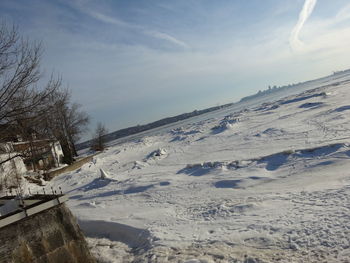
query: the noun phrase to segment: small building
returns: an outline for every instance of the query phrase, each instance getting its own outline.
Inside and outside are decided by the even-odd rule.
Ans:
[[[32,129],[27,129],[24,131],[15,125],[0,125],[0,169],[5,164],[1,164],[1,160],[9,160],[21,158],[27,171],[48,170],[60,166],[63,162],[64,155],[59,141],[42,136]],[[22,135],[26,133],[26,137]]]
[[[59,167],[63,162],[63,152],[60,144],[58,141],[49,139],[43,139],[41,140],[24,141],[16,142],[12,143],[14,151],[21,153],[25,153],[22,158],[27,170],[31,171],[32,170],[36,171],[37,170],[48,170],[54,167]]]

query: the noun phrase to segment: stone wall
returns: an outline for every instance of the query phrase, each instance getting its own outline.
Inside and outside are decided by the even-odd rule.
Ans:
[[[91,255],[84,237],[74,217],[64,204],[57,206],[2,228],[0,228],[0,263],[26,263],[30,262],[37,263],[95,263],[95,259]]]

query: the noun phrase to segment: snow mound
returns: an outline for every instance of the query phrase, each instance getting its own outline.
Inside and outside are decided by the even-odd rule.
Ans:
[[[182,173],[192,176],[201,176],[211,172],[211,170],[216,169],[226,169],[229,163],[227,162],[221,162],[217,161],[215,162],[207,162],[194,164],[190,164],[186,165],[186,167],[178,171],[177,174],[181,174]]]
[[[191,176],[201,176],[211,172],[211,170],[215,169],[222,170],[233,169],[237,169],[246,167],[254,161],[255,160],[244,160],[240,161],[236,161],[228,162],[226,161],[222,162],[218,161],[210,162],[206,162],[194,164],[190,164],[186,165],[186,167],[182,169],[177,172],[178,174],[183,173],[187,174]]]
[[[173,135],[187,135],[185,136],[201,133],[201,131],[197,129],[191,129],[193,128],[188,129],[182,128],[184,127],[181,127],[174,129],[169,132]]]
[[[227,130],[233,129],[235,124],[239,122],[240,122],[240,118],[236,117],[230,117],[226,116],[220,123],[212,128],[212,133],[215,134],[221,133]]]
[[[82,229],[84,233],[90,237],[107,238],[113,241],[118,241],[124,243],[133,248],[142,248],[146,249],[151,247],[150,243],[152,239],[149,231],[145,229],[141,229],[118,223],[114,222],[110,222],[101,220],[78,220],[79,225]]]
[[[153,145],[154,141],[155,140],[151,137],[145,137],[137,141],[139,142],[139,143],[145,146],[149,146]]]
[[[337,159],[339,155],[340,156],[349,156],[349,146],[345,143],[341,143],[337,144],[332,144],[319,147],[310,148],[299,150],[288,150],[260,158],[255,160],[257,165],[261,164],[265,164],[265,169],[269,171],[274,171],[278,169],[284,165],[287,165],[292,162],[293,163],[303,162],[303,161],[312,159],[314,161],[309,163],[310,166],[313,162],[317,162],[312,165],[329,165],[336,161],[329,160],[332,157]],[[327,161],[322,161],[323,159],[327,159]]]
[[[312,102],[314,103],[308,102],[310,103],[305,103],[299,106],[299,108],[309,108],[314,109],[325,105],[324,104],[323,102]]]
[[[291,99],[282,100],[280,104],[283,105],[299,102],[313,98],[319,97],[323,97],[325,98],[327,97],[327,93],[325,92],[315,93],[315,91],[311,90],[313,91],[308,91],[301,94]]]
[[[177,174],[183,173],[192,176],[202,176],[210,173],[213,169],[228,170],[235,170],[249,167],[262,168],[262,166],[269,171],[275,171],[285,165],[289,165],[292,163],[304,162],[305,160],[312,159],[317,163],[312,165],[329,165],[331,164],[341,157],[349,157],[350,155],[349,145],[345,143],[339,143],[337,144],[332,144],[318,147],[296,150],[291,149],[265,156],[246,160],[238,160],[230,162],[226,161],[220,162],[221,161],[199,163],[195,164],[189,164],[184,168],[178,171]],[[235,188],[239,182],[227,180],[227,187],[224,187],[225,181],[221,183],[217,184],[218,188]],[[255,176],[249,177],[246,179],[265,179],[262,177],[258,177]],[[328,159],[332,158],[332,157],[336,159],[333,161]],[[327,161],[322,161],[323,159],[327,159]]]
[[[272,103],[263,103],[262,105],[255,109],[255,111],[264,111],[262,112],[271,111],[277,109],[280,107],[278,104]]]
[[[160,148],[150,153],[147,157],[147,159],[161,159],[165,157],[166,157],[167,153],[166,149],[162,148]]]
[[[187,139],[188,138],[194,137],[196,135],[201,133],[202,131],[199,129],[193,128],[193,127],[186,129],[183,127],[178,127],[180,128],[173,129],[169,132],[171,135],[175,135],[174,136],[170,141],[170,142],[183,141]]]
[[[146,167],[147,165],[148,167],[148,164],[144,162],[139,161],[135,161],[133,166],[132,169],[141,169]]]
[[[183,141],[187,139],[187,136],[180,135],[173,137],[170,141],[170,142]]]
[[[283,129],[273,128],[269,128],[260,133],[255,134],[254,136],[258,137],[267,136],[282,136],[286,134],[286,131]]]

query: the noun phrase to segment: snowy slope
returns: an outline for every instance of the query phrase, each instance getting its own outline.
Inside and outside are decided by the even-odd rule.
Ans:
[[[47,185],[61,188],[70,195],[69,206],[80,221],[95,254],[103,262],[179,262],[350,262],[350,75],[315,82],[311,90],[270,102],[257,101],[247,109],[234,107],[184,122],[173,127],[138,137],[132,141],[115,143],[77,171],[59,176]],[[100,169],[104,170],[105,178],[100,178]]]

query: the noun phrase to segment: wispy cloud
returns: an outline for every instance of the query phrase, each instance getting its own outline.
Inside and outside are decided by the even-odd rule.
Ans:
[[[189,48],[189,45],[182,41],[168,34],[161,32],[155,31],[143,30],[143,34],[144,33],[148,35],[158,39],[165,40],[181,47],[185,48]]]
[[[338,61],[344,60],[347,55],[348,46],[350,45],[350,27],[349,23],[350,19],[350,5],[348,4],[338,11],[336,15],[325,18],[315,17],[311,23],[304,25],[302,29],[305,37],[305,44],[299,40],[301,43],[295,45],[294,51],[302,52],[303,56],[309,54],[320,59],[324,57],[332,58]],[[344,65],[344,67],[348,67],[348,65]]]
[[[337,15],[336,16],[335,22],[336,20],[336,22],[340,22],[350,19],[350,4],[347,5],[339,11]]]
[[[89,15],[95,19],[105,23],[111,24],[123,27],[126,27],[135,28],[135,26],[133,26],[121,20],[111,17],[95,11],[89,10],[85,8],[84,9],[80,8],[80,11],[83,11],[84,13]]]
[[[317,0],[305,0],[304,6],[303,7],[299,15],[299,19],[297,23],[293,29],[291,33],[290,40],[290,45],[292,49],[292,50],[297,51],[303,48],[303,42],[301,41],[299,36],[302,29],[305,23],[312,13],[317,2]]]
[[[101,22],[121,27],[135,30],[142,34],[159,40],[166,41],[172,44],[185,49],[189,48],[189,45],[186,43],[169,34],[152,29],[147,28],[143,26],[128,23],[122,20],[102,13],[88,8],[79,2],[75,2],[74,7],[83,13]]]

